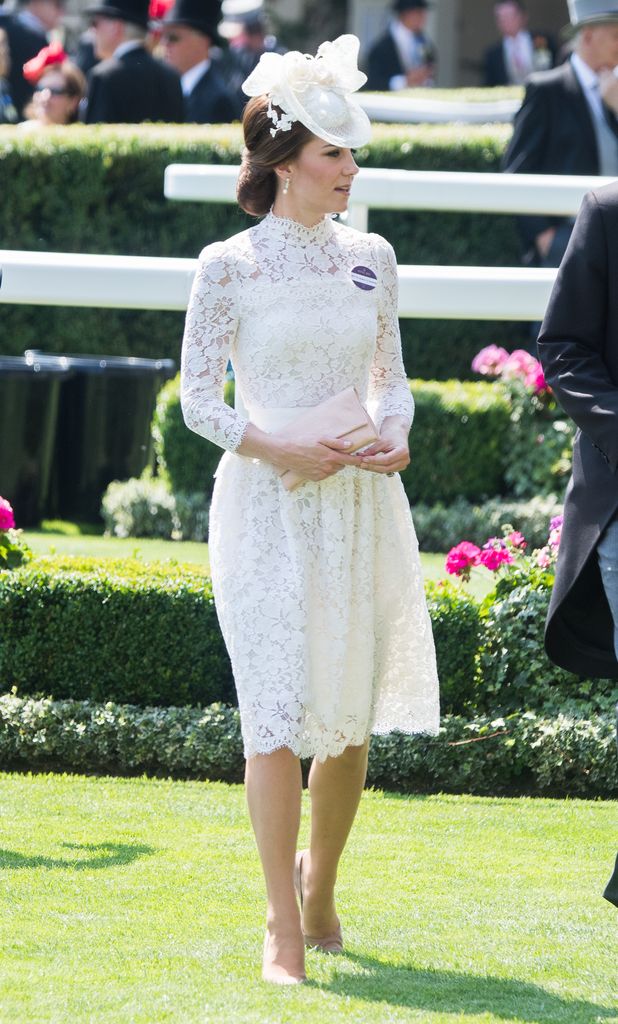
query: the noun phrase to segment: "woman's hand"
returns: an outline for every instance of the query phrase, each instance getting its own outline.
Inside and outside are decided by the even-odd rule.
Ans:
[[[363,469],[377,473],[392,474],[404,469],[410,464],[410,457],[408,443],[408,431],[406,427],[397,423],[389,424],[386,420],[380,434],[380,439],[357,455],[357,464]]]
[[[315,440],[310,438],[289,440],[282,443],[278,451],[271,455],[271,462],[281,471],[292,470],[300,474],[305,480],[322,481],[340,470],[347,465],[359,465],[358,457],[349,452],[350,442],[342,439],[325,437]]]

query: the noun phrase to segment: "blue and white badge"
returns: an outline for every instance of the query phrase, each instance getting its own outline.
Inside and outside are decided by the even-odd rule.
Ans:
[[[375,289],[377,282],[377,277],[374,271],[367,267],[363,266],[357,266],[352,269],[351,273],[352,281],[358,289],[369,291]]]

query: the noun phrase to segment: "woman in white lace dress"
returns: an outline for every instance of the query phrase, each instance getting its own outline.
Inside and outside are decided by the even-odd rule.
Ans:
[[[409,464],[408,436],[414,409],[402,362],[397,315],[397,270],[392,247],[378,235],[363,234],[333,221],[332,214],[345,212],[357,168],[351,147],[368,142],[369,121],[351,94],[366,78],[357,69],[358,39],[347,35],[320,47],[317,57],[267,54],[244,85],[250,100],[242,120],[246,145],[238,188],[239,205],[262,218],[254,227],[202,251],[187,315],[182,358],[182,403],[187,426],[227,450],[217,471],[211,511],[210,556],[217,613],[231,658],[238,695],[245,751],[248,804],[266,880],[268,903],[262,977],[281,984],[304,981],[304,945],[339,952],[344,946],[333,896],[337,867],[364,787],[369,734],[393,731],[437,733],[439,717],[436,663],[413,524],[398,471]],[[373,416],[380,439],[357,455],[335,437],[313,435],[291,441],[284,427],[303,408],[315,405],[353,385]],[[311,847],[295,856],[302,791],[300,758],[310,758]],[[223,381],[230,356],[236,374],[236,409],[223,404]],[[292,468],[307,481],[289,492],[279,476]]]

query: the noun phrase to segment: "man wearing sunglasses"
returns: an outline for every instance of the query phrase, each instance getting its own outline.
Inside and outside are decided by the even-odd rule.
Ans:
[[[144,45],[148,29],[148,0],[104,0],[101,4],[88,8],[85,13],[90,16],[94,34],[96,54],[102,61],[91,71],[85,119],[87,123],[184,122],[184,106],[179,77],[174,70],[152,56]]]

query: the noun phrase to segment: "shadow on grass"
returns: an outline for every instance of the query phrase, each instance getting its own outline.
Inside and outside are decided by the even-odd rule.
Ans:
[[[612,1007],[595,1004],[584,1000],[564,998],[533,984],[518,980],[445,971],[417,969],[412,966],[397,966],[377,959],[346,952],[345,958],[363,968],[366,973],[362,976],[339,973],[328,983],[308,982],[310,986],[342,996],[365,1000],[369,1003],[381,1003],[393,1007],[399,1006],[436,1013],[481,1015],[488,1013],[506,1020],[514,1019],[532,1024],[587,1024],[607,1020],[618,1021],[618,1003]]]
[[[62,844],[66,849],[79,851],[83,850],[90,851],[93,855],[89,857],[77,859],[48,857],[35,855],[29,855],[5,849],[0,849],[0,869],[14,870],[28,868],[68,869],[80,871],[107,868],[131,863],[140,857],[156,853],[155,848],[141,844],[127,844],[107,842],[96,844],[82,844],[66,842]]]

